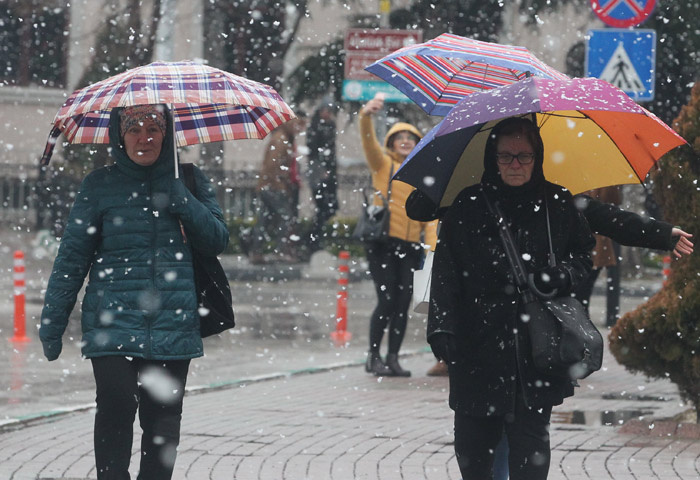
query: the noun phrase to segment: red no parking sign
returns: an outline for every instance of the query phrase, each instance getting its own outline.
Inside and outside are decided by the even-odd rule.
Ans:
[[[654,9],[657,0],[590,0],[592,8],[598,17],[609,26],[620,28],[625,28],[638,25],[645,21]]]

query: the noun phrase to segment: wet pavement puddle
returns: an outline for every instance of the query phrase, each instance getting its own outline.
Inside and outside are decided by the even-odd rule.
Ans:
[[[583,425],[590,426],[619,426],[632,419],[644,420],[646,416],[653,415],[653,408],[648,409],[641,409],[594,411],[583,411],[579,410],[569,411],[558,411],[552,412],[551,422],[558,424]]]

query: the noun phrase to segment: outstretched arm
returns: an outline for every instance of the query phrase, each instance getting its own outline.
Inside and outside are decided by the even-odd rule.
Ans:
[[[367,163],[372,171],[377,172],[383,167],[385,162],[383,148],[376,136],[373,121],[373,117],[377,112],[383,108],[383,98],[376,96],[361,108],[359,118],[359,126],[361,142]]]
[[[575,197],[575,202],[580,211],[584,214],[593,232],[608,237],[622,245],[672,251],[678,257],[692,253],[693,245],[689,238],[693,236],[665,222],[642,216],[622,209],[614,205],[605,203],[586,195],[580,194]]]

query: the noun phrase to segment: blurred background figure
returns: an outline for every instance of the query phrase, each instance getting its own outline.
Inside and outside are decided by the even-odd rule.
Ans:
[[[306,145],[309,150],[308,157],[308,176],[310,188],[315,207],[315,215],[309,237],[309,250],[313,252],[320,249],[323,232],[323,226],[334,215],[338,208],[337,188],[336,131],[336,117],[337,107],[332,98],[327,96],[322,99],[321,103],[313,115],[306,133]]]
[[[641,247],[659,250],[671,251],[678,258],[692,253],[694,246],[691,240],[693,236],[679,228],[665,222],[624,210],[618,207],[622,199],[618,186],[611,186],[585,192],[575,196],[576,205],[586,218],[596,239],[596,244],[592,253],[593,267],[590,275],[576,290],[575,294],[588,310],[594,286],[601,270],[617,268],[619,247],[615,243],[632,247]],[[606,287],[606,294],[608,308],[606,326],[614,325],[619,307],[619,270],[612,275],[608,274],[608,283]]]
[[[299,261],[297,247],[290,238],[294,231],[298,213],[299,183],[295,137],[304,130],[306,125],[305,115],[297,109],[297,118],[281,125],[270,134],[259,175],[257,203],[257,221],[249,233],[241,236],[241,245],[249,256],[251,263],[260,264],[268,262],[263,254],[267,243],[272,242],[276,247],[277,256],[275,260],[291,263]]]
[[[617,297],[617,305],[619,305],[619,271],[617,269],[619,248],[610,237],[594,234],[596,243],[592,252],[593,268],[590,274],[587,278],[579,287],[577,291],[577,296],[588,311],[590,300],[594,286],[602,269],[607,268],[609,280],[617,275],[618,281],[613,283],[618,287],[613,290],[610,284],[606,290],[606,297]],[[585,193],[590,197],[604,203],[617,206],[621,205],[622,199],[621,192],[619,186],[611,186],[592,190]]]

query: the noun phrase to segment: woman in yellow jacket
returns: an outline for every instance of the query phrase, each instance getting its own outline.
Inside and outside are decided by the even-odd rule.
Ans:
[[[436,222],[426,223],[410,220],[406,214],[405,202],[414,187],[402,182],[391,182],[391,192],[389,204],[390,219],[389,238],[386,242],[367,242],[365,246],[369,267],[374,282],[378,302],[370,320],[369,349],[365,371],[380,376],[410,376],[410,372],[400,367],[398,360],[398,353],[406,331],[408,311],[412,296],[413,271],[420,267],[424,247],[421,242],[434,248],[436,243]],[[375,97],[361,109],[359,117],[360,134],[365,157],[371,172],[373,188],[387,198],[391,173],[397,171],[407,156],[421,138],[420,132],[413,126],[407,123],[396,123],[388,130],[383,146],[379,143],[375,133],[372,116],[383,107],[383,98]],[[384,331],[388,327],[388,352],[385,363],[379,354]],[[375,197],[375,201],[381,205],[381,200]]]

